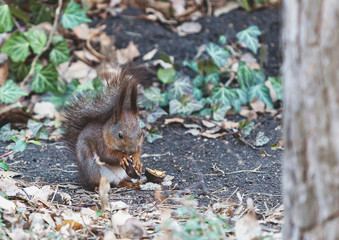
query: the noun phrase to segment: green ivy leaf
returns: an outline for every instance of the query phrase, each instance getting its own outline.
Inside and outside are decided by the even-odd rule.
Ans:
[[[29,25],[29,21],[30,15],[24,11],[18,5],[12,3],[9,5],[10,11],[14,17],[18,18],[16,19],[20,19],[27,25]],[[0,14],[1,16],[1,12]]]
[[[23,96],[27,96],[29,94],[23,90],[12,80],[7,80],[4,85],[0,87],[0,102],[7,103],[12,103],[19,99],[19,98]]]
[[[26,150],[27,146],[27,145],[26,141],[22,140],[18,140],[20,141],[17,141],[13,149],[14,152],[22,152]]]
[[[39,122],[31,120],[28,120],[27,126],[32,132],[34,137],[37,138],[37,137],[39,133],[42,129],[43,128],[45,127],[44,123]]]
[[[247,120],[243,120],[239,122],[239,129],[243,131],[245,136],[251,135],[250,134],[254,127],[254,122],[252,122]]]
[[[7,32],[11,31],[13,28],[14,24],[11,12],[9,6],[6,4],[4,4],[0,3],[0,33]]]
[[[33,140],[29,140],[28,143],[31,143],[39,146],[43,146],[42,145],[39,141]]]
[[[31,86],[34,91],[38,93],[42,93],[48,91],[55,91],[57,87],[57,81],[58,73],[54,66],[50,64],[45,67],[41,68],[40,69],[37,65],[32,81]]]
[[[204,87],[205,83],[204,78],[202,75],[198,74],[193,80],[192,83],[194,87],[200,88]]]
[[[172,99],[169,103],[169,111],[171,115],[176,114],[181,112],[181,110],[183,107],[182,103],[176,99]]]
[[[0,169],[3,169],[5,171],[9,171],[10,170],[9,166],[5,163],[4,163],[2,159],[0,159]]]
[[[69,60],[70,54],[67,41],[61,41],[57,43],[51,51],[49,55],[49,58],[52,63],[56,66],[57,66],[62,63],[66,62]]]
[[[147,122],[152,123],[156,121],[156,120],[165,115],[168,115],[167,112],[162,109],[163,108],[157,107],[152,113],[147,116]]]
[[[43,22],[51,22],[52,20],[51,14],[51,10],[47,8],[42,4],[37,2],[34,0],[30,0],[29,7],[29,8],[32,13],[33,20],[33,24],[36,25]]]
[[[83,23],[86,23],[91,22],[91,19],[89,19],[81,8],[81,5],[76,3],[72,0],[67,4],[67,5],[63,13],[61,20],[63,27],[70,29],[72,29],[77,26]]]
[[[5,53],[10,57],[13,62],[20,62],[25,61],[29,54],[30,54],[29,49],[29,43],[21,32],[17,32],[17,33],[12,34],[9,39],[5,42],[1,49],[1,51]]]
[[[256,141],[255,146],[259,147],[262,146],[263,146],[269,142],[269,138],[263,134],[265,133],[263,132],[258,132],[257,136],[256,137]]]
[[[150,102],[151,105],[157,105],[164,106],[168,105],[168,95],[166,92],[162,94],[160,89],[155,87],[150,87],[152,88],[145,89],[144,94],[143,94],[147,101],[143,101],[142,104],[144,107],[148,107],[146,106],[150,104],[146,102]]]
[[[261,101],[267,105],[269,107],[273,109],[274,108],[270,94],[269,89],[264,83],[250,87],[248,94],[250,103],[252,101],[254,97],[256,97]]]
[[[225,35],[220,35],[218,41],[221,45],[225,45],[227,41],[227,39]]]
[[[183,66],[186,67],[190,68],[192,70],[197,73],[199,73],[199,70],[198,63],[195,61],[190,62],[186,60],[183,61]]]
[[[207,83],[211,83],[215,85],[217,85],[220,81],[220,76],[219,72],[214,72],[212,73],[211,73],[205,76],[205,80]]]
[[[266,79],[265,75],[262,71],[258,70],[251,71],[252,73],[252,78],[255,85],[258,84],[264,83]]]
[[[14,75],[15,79],[15,80],[20,81],[25,78],[29,71],[29,67],[23,62],[11,62],[10,67],[10,72]]]
[[[156,140],[159,139],[163,138],[161,134],[159,132],[155,127],[152,127],[149,131],[149,132],[147,136],[147,142],[152,143]]]
[[[193,95],[195,99],[200,100],[201,99],[203,95],[202,91],[198,88],[194,87],[193,90]]]
[[[231,103],[234,109],[234,112],[237,113],[239,112],[240,108],[242,105],[246,105],[248,102],[247,98],[247,94],[243,89],[235,88],[230,90],[237,95],[237,98],[232,100]]]
[[[281,78],[279,77],[269,77],[268,80],[270,81],[273,88],[276,93],[277,99],[278,100],[282,100],[280,101],[284,100],[281,98],[283,98],[282,93],[282,85]]]
[[[225,115],[227,112],[231,107],[230,105],[220,104],[218,104],[215,108],[213,112],[213,119],[217,121],[220,121],[224,120]]]
[[[193,94],[192,85],[191,85],[189,77],[180,77],[180,78],[174,81],[170,87],[168,91],[168,92],[170,99],[181,99],[181,98],[185,93],[190,95]]]
[[[163,69],[165,68],[159,68],[157,72],[157,76],[160,81],[165,84],[169,84],[173,82],[175,78],[176,72],[177,71],[173,68],[169,68]]]
[[[257,26],[251,26],[246,29],[236,34],[236,36],[238,39],[239,43],[241,43],[243,44],[255,54],[257,53],[258,49],[258,42],[259,44],[258,36],[261,35],[261,32]]]
[[[239,62],[238,70],[237,73],[237,77],[238,83],[239,83],[241,88],[244,89],[248,88],[253,85],[254,85],[252,70],[247,67],[243,62]]]
[[[238,98],[237,94],[232,91],[231,89],[224,87],[216,87],[212,89],[212,98],[216,100],[222,104],[227,105],[231,105],[232,100]]]
[[[204,107],[203,106],[200,102],[195,99],[191,97],[190,97],[188,101],[184,104],[182,109],[181,112],[184,116],[188,116],[192,114],[192,113],[200,110]]]
[[[207,53],[208,53],[216,65],[220,68],[224,66],[228,65],[227,57],[228,58],[232,57],[231,56],[228,51],[214,43],[209,43],[206,48]]]
[[[32,49],[35,54],[39,54],[42,53],[43,49],[44,48],[47,41],[47,37],[46,33],[41,30],[32,30],[24,33],[29,42]]]

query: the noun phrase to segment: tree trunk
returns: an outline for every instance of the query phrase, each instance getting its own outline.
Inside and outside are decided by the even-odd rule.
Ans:
[[[284,102],[284,132],[285,148],[283,176],[284,204],[285,208],[284,240],[300,239],[339,239],[339,4],[338,0],[284,0],[283,13],[283,40],[284,62],[283,66]]]

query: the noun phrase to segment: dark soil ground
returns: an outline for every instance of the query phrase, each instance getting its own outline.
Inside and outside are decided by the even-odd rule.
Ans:
[[[165,171],[169,175],[174,176],[173,184],[164,191],[164,195],[173,195],[177,193],[194,194],[199,199],[201,204],[205,205],[228,198],[237,191],[246,198],[251,197],[260,208],[271,207],[281,203],[281,164],[282,150],[270,150],[271,145],[278,142],[281,135],[280,121],[270,116],[262,115],[255,121],[258,126],[247,140],[253,143],[256,135],[261,130],[271,141],[262,148],[271,156],[262,156],[260,151],[241,143],[230,134],[217,139],[208,139],[185,134],[186,129],[179,124],[163,125],[163,119],[158,121],[156,125],[163,134],[163,138],[156,141],[152,144],[145,142],[142,152],[148,156],[142,158],[144,166]],[[128,9],[120,16],[107,20],[107,33],[116,35],[116,44],[118,48],[126,47],[129,41],[136,43],[142,55],[158,46],[160,52],[173,56],[179,62],[192,59],[196,53],[199,46],[210,41],[216,42],[220,34],[225,34],[230,42],[235,41],[235,33],[251,25],[257,25],[263,33],[259,42],[268,46],[268,56],[264,63],[264,69],[267,75],[278,76],[281,62],[281,53],[279,47],[280,23],[280,9],[268,8],[250,13],[240,10],[236,10],[217,18],[213,17],[206,17],[199,20],[203,27],[202,33],[184,37],[180,37],[163,26],[141,20],[137,20],[134,16],[141,11],[133,9]],[[75,201],[84,201],[78,194],[85,192],[81,187],[75,188],[74,185],[79,185],[74,157],[66,148],[64,142],[44,143],[42,148],[31,144],[25,152],[16,154],[13,159],[7,161],[13,171],[22,172],[20,179],[41,184],[59,185],[61,189],[70,193]],[[153,191],[137,191],[129,189],[114,189],[111,197],[124,200],[133,204],[153,202]],[[202,190],[197,184],[200,180],[206,188],[208,195],[201,195]],[[5,147],[9,143],[0,143],[0,153],[6,151]],[[241,116],[230,116],[228,120],[239,121]],[[258,172],[251,171],[259,167]],[[191,155],[195,160],[191,161]]]

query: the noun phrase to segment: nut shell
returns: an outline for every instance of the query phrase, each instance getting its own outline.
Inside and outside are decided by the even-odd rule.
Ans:
[[[149,169],[151,168],[146,168],[145,175],[147,179],[148,182],[159,183],[160,183],[164,180],[165,176],[165,173],[161,171],[157,170]]]
[[[133,164],[131,163],[130,162],[126,169],[126,174],[130,177],[135,179],[139,179],[141,174],[135,169]]]

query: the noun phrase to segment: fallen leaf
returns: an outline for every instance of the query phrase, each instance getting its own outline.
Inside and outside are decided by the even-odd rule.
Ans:
[[[186,128],[191,128],[202,129],[202,127],[200,125],[196,124],[184,124],[182,125]]]
[[[164,124],[167,125],[173,123],[184,123],[185,120],[182,118],[172,118],[168,119],[165,119]]]
[[[75,56],[76,56],[81,60],[88,63],[90,60],[90,62],[94,62],[98,63],[102,61],[87,50],[85,48],[84,50],[74,51]]]
[[[140,53],[136,45],[131,41],[130,41],[126,49],[120,49],[116,50],[116,54],[117,62],[120,64],[124,64],[128,62],[133,60],[135,58],[140,56]]]
[[[236,1],[224,1],[225,5],[221,6],[216,6],[218,7],[214,9],[214,16],[218,17],[223,14],[227,13],[235,9],[239,8],[240,4]]]
[[[149,191],[153,191],[157,189],[161,189],[161,186],[158,184],[150,182],[146,182],[148,183],[142,184],[140,186],[140,190],[146,191],[151,190]]]
[[[236,239],[241,240],[254,240],[259,239],[262,235],[262,229],[258,221],[255,217],[253,213],[248,213],[236,222],[235,227],[234,226]]]
[[[221,124],[222,127],[226,129],[232,129],[237,128],[239,127],[239,123],[237,122],[230,121],[224,120],[223,121]]]
[[[146,61],[150,60],[154,57],[158,50],[158,48],[154,48],[154,49],[150,51],[143,56],[143,60]]]
[[[221,127],[220,126],[216,126],[216,127],[206,130],[205,133],[209,134],[213,134],[220,131],[221,129]]]
[[[54,119],[57,111],[56,110],[54,104],[53,104],[50,102],[39,102],[34,105],[33,111],[35,115],[34,116],[35,119],[44,119],[42,118]]]
[[[272,99],[272,101],[273,103],[277,101],[277,96],[275,91],[271,83],[271,81],[267,80],[266,82],[265,80],[265,84],[269,89],[270,95]]]
[[[201,130],[195,129],[190,129],[186,131],[185,130],[185,134],[190,134],[194,136],[199,136],[201,132],[199,131]]]
[[[217,125],[214,123],[209,121],[203,120],[202,119],[202,123],[205,127],[210,128],[214,127]]]
[[[245,117],[249,120],[253,120],[257,119],[257,114],[254,110],[250,110],[247,108],[241,108],[239,112],[240,115]]]
[[[202,135],[201,136],[214,139],[224,136],[228,133],[225,132],[215,134],[211,134],[204,132],[200,134]]]
[[[258,113],[265,113],[265,105],[266,107],[265,103],[262,102],[256,99],[250,103],[250,105],[255,112]]]
[[[95,32],[95,29],[93,28],[89,28],[87,23],[83,23],[73,28],[72,30],[76,37],[81,40],[87,40],[90,35],[94,32]]]
[[[75,78],[79,80],[80,83],[86,83],[86,82],[94,79],[97,75],[96,71],[85,63],[81,61],[76,61],[69,66],[69,62],[64,63],[60,64],[57,68],[59,75],[69,83]]]
[[[181,16],[185,11],[185,0],[170,0],[172,8],[174,12],[174,16],[177,17]]]
[[[0,194],[0,208],[4,210],[6,213],[13,214],[15,213],[16,206],[13,202],[13,201],[8,200],[3,197]]]
[[[83,228],[83,225],[80,223],[73,220],[63,220],[60,224],[56,226],[56,231],[60,231],[62,227],[66,226],[70,226],[73,230],[78,230]]]

